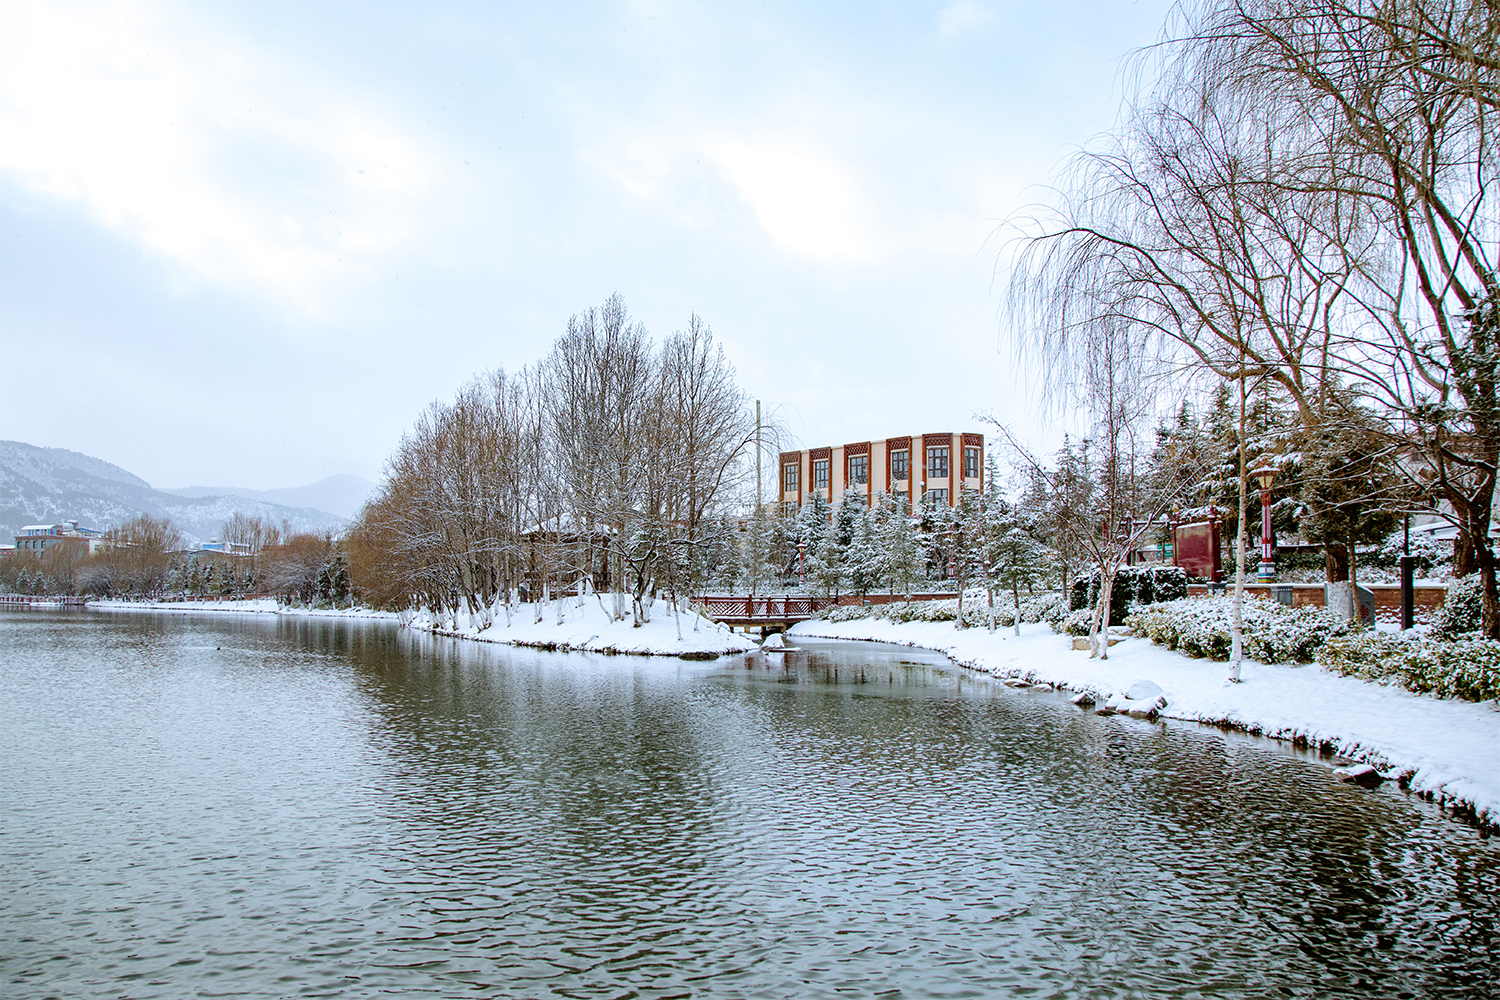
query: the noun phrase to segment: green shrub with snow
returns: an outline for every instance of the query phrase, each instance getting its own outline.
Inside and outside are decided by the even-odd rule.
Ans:
[[[1242,624],[1246,656],[1264,662],[1310,662],[1318,650],[1332,637],[1349,633],[1351,624],[1322,609],[1308,607],[1293,609],[1271,601],[1250,598],[1243,601]],[[1231,650],[1232,597],[1190,598],[1137,608],[1126,620],[1127,627],[1161,645],[1193,656],[1227,661]]]
[[[1094,608],[1081,608],[1068,613],[1053,625],[1054,630],[1069,635],[1077,637],[1088,635],[1092,627],[1094,616]]]
[[[918,621],[936,622],[953,621],[957,618],[958,599],[931,601],[894,602],[867,606],[857,605],[838,606],[824,610],[817,616],[826,621],[839,622],[872,618],[888,620],[899,623]],[[974,609],[973,602],[967,602],[964,611],[965,625],[973,623]]]
[[[863,619],[873,617],[877,608],[858,605],[828,607],[816,616],[821,619],[832,622],[840,622]]]
[[[1397,684],[1414,692],[1470,701],[1484,701],[1500,697],[1500,642],[1471,636],[1448,640],[1411,633],[1389,633],[1371,631],[1331,638],[1318,652],[1316,662],[1325,669],[1344,675],[1389,684]]]
[[[1036,597],[1023,603],[1019,608],[1020,620],[1024,623],[1033,623],[1044,622],[1056,628],[1069,613],[1069,600],[1063,593],[1051,593]]]
[[[1135,606],[1161,603],[1187,597],[1187,578],[1184,570],[1174,566],[1133,566],[1118,568],[1111,587],[1110,625],[1121,625]],[[1103,577],[1098,571],[1091,576],[1076,580],[1069,591],[1069,607],[1074,610],[1098,607]]]
[[[874,618],[900,623],[913,622],[955,622],[958,618],[958,603],[957,598],[931,601],[900,601],[869,606],[853,605],[828,608],[817,616],[832,623]],[[1066,597],[1058,592],[1038,596],[1025,602],[1017,610],[1008,597],[997,601],[994,610],[996,627],[1014,627],[1018,611],[1023,623],[1047,622],[1055,628],[1068,613]],[[961,628],[988,628],[990,621],[990,609],[986,599],[969,597],[964,603]]]
[[[1478,572],[1449,581],[1442,605],[1433,616],[1431,632],[1433,636],[1443,639],[1456,639],[1466,634],[1480,630],[1482,622],[1482,577]]]

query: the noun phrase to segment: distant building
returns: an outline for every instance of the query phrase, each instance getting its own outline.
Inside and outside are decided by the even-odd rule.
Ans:
[[[248,543],[224,542],[217,539],[213,539],[208,542],[200,543],[199,551],[215,553],[232,556],[249,556],[253,554],[252,548]]]
[[[779,499],[785,510],[794,510],[810,500],[814,493],[821,493],[833,503],[851,486],[865,494],[868,503],[881,490],[904,496],[914,511],[923,502],[956,506],[961,491],[983,489],[984,437],[976,433],[939,433],[887,439],[780,453]]]
[[[88,552],[93,553],[104,543],[104,533],[93,528],[81,527],[77,521],[67,521],[62,523],[24,526],[14,537],[16,551],[40,554],[50,547],[61,545],[86,545]]]

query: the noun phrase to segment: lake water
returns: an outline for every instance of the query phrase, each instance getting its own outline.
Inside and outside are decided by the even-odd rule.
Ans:
[[[709,662],[533,652],[422,636],[385,623],[221,615],[0,611],[0,993],[7,998],[366,997],[1481,997],[1500,993],[1500,851],[1495,843],[1395,790],[1363,791],[1338,783],[1326,763],[1277,744],[1189,725],[1094,717],[1055,694],[1011,690],[928,653],[873,644],[817,643],[774,664],[757,655]]]

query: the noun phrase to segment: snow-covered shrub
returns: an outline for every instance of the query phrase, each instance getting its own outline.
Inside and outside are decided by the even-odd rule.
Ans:
[[[879,608],[859,605],[841,605],[825,609],[816,616],[821,619],[833,622],[839,622],[863,619],[878,615]]]
[[[1482,576],[1478,572],[1449,581],[1443,603],[1433,617],[1431,631],[1436,638],[1451,639],[1480,630],[1482,623]]]
[[[857,605],[829,607],[816,615],[821,620],[840,622],[872,618],[888,620],[897,623],[914,622],[955,622],[958,618],[958,603],[956,599],[929,601],[899,601],[865,607]],[[1068,614],[1067,603],[1061,594],[1043,594],[1022,604],[1019,610],[1022,622],[1045,621],[1055,627]],[[987,597],[980,595],[970,595],[965,598],[961,628],[987,628],[991,618]],[[1008,598],[998,594],[994,611],[996,627],[1013,627],[1018,610]]]
[[[1093,608],[1082,608],[1070,612],[1053,626],[1054,630],[1072,636],[1087,636],[1092,626],[1094,615]]]
[[[1292,609],[1271,601],[1250,598],[1243,601],[1242,620],[1245,656],[1264,662],[1309,662],[1331,636],[1347,634],[1351,625],[1323,609],[1307,607]],[[1231,651],[1232,597],[1183,599],[1139,608],[1126,619],[1126,625],[1156,643],[1194,656],[1227,661]]]
[[[1069,613],[1068,598],[1061,593],[1048,593],[1022,603],[1019,610],[1020,618],[1023,623],[1045,622],[1055,628]]]
[[[965,600],[961,628],[987,628],[990,620],[990,611],[987,599]],[[998,605],[995,609],[996,625],[1000,624],[1003,609]]]
[[[1158,566],[1152,567],[1120,567],[1115,574],[1110,597],[1110,625],[1121,625],[1133,607],[1186,598],[1187,577],[1184,570],[1178,567]],[[1091,577],[1075,581],[1069,594],[1069,605],[1072,610],[1097,606],[1102,584],[1102,575],[1096,572]]]
[[[1380,567],[1394,569],[1398,567],[1398,560],[1405,552],[1409,544],[1410,554],[1417,558],[1417,576],[1431,576],[1437,569],[1445,574],[1451,567],[1453,548],[1451,541],[1435,539],[1431,532],[1415,532],[1408,535],[1399,527],[1387,537],[1374,558],[1374,564]]]
[[[914,612],[909,620],[932,622],[945,622],[957,620],[958,600],[953,600],[943,600],[919,602],[913,602]]]
[[[1482,701],[1500,697],[1500,642],[1472,637],[1449,641],[1413,633],[1385,633],[1373,631],[1332,638],[1319,650],[1316,661],[1323,668],[1336,673],[1384,683],[1398,684],[1414,692],[1472,701]]]

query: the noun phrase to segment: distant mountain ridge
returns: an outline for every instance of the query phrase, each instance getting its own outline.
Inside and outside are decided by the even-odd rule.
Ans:
[[[0,441],[0,543],[8,544],[23,525],[74,520],[87,527],[108,529],[142,513],[170,518],[191,545],[217,537],[223,523],[236,513],[261,517],[277,523],[288,520],[295,531],[340,531],[347,519],[323,509],[277,503],[251,497],[224,495],[185,496],[154,489],[144,480],[115,465],[84,454],[60,448],[43,448],[16,441]]]
[[[178,488],[162,488],[160,492],[191,498],[214,496],[234,496],[288,506],[312,508],[332,513],[346,520],[352,520],[377,486],[368,480],[349,474],[336,474],[302,487],[261,490],[236,487],[212,487],[194,486]]]

